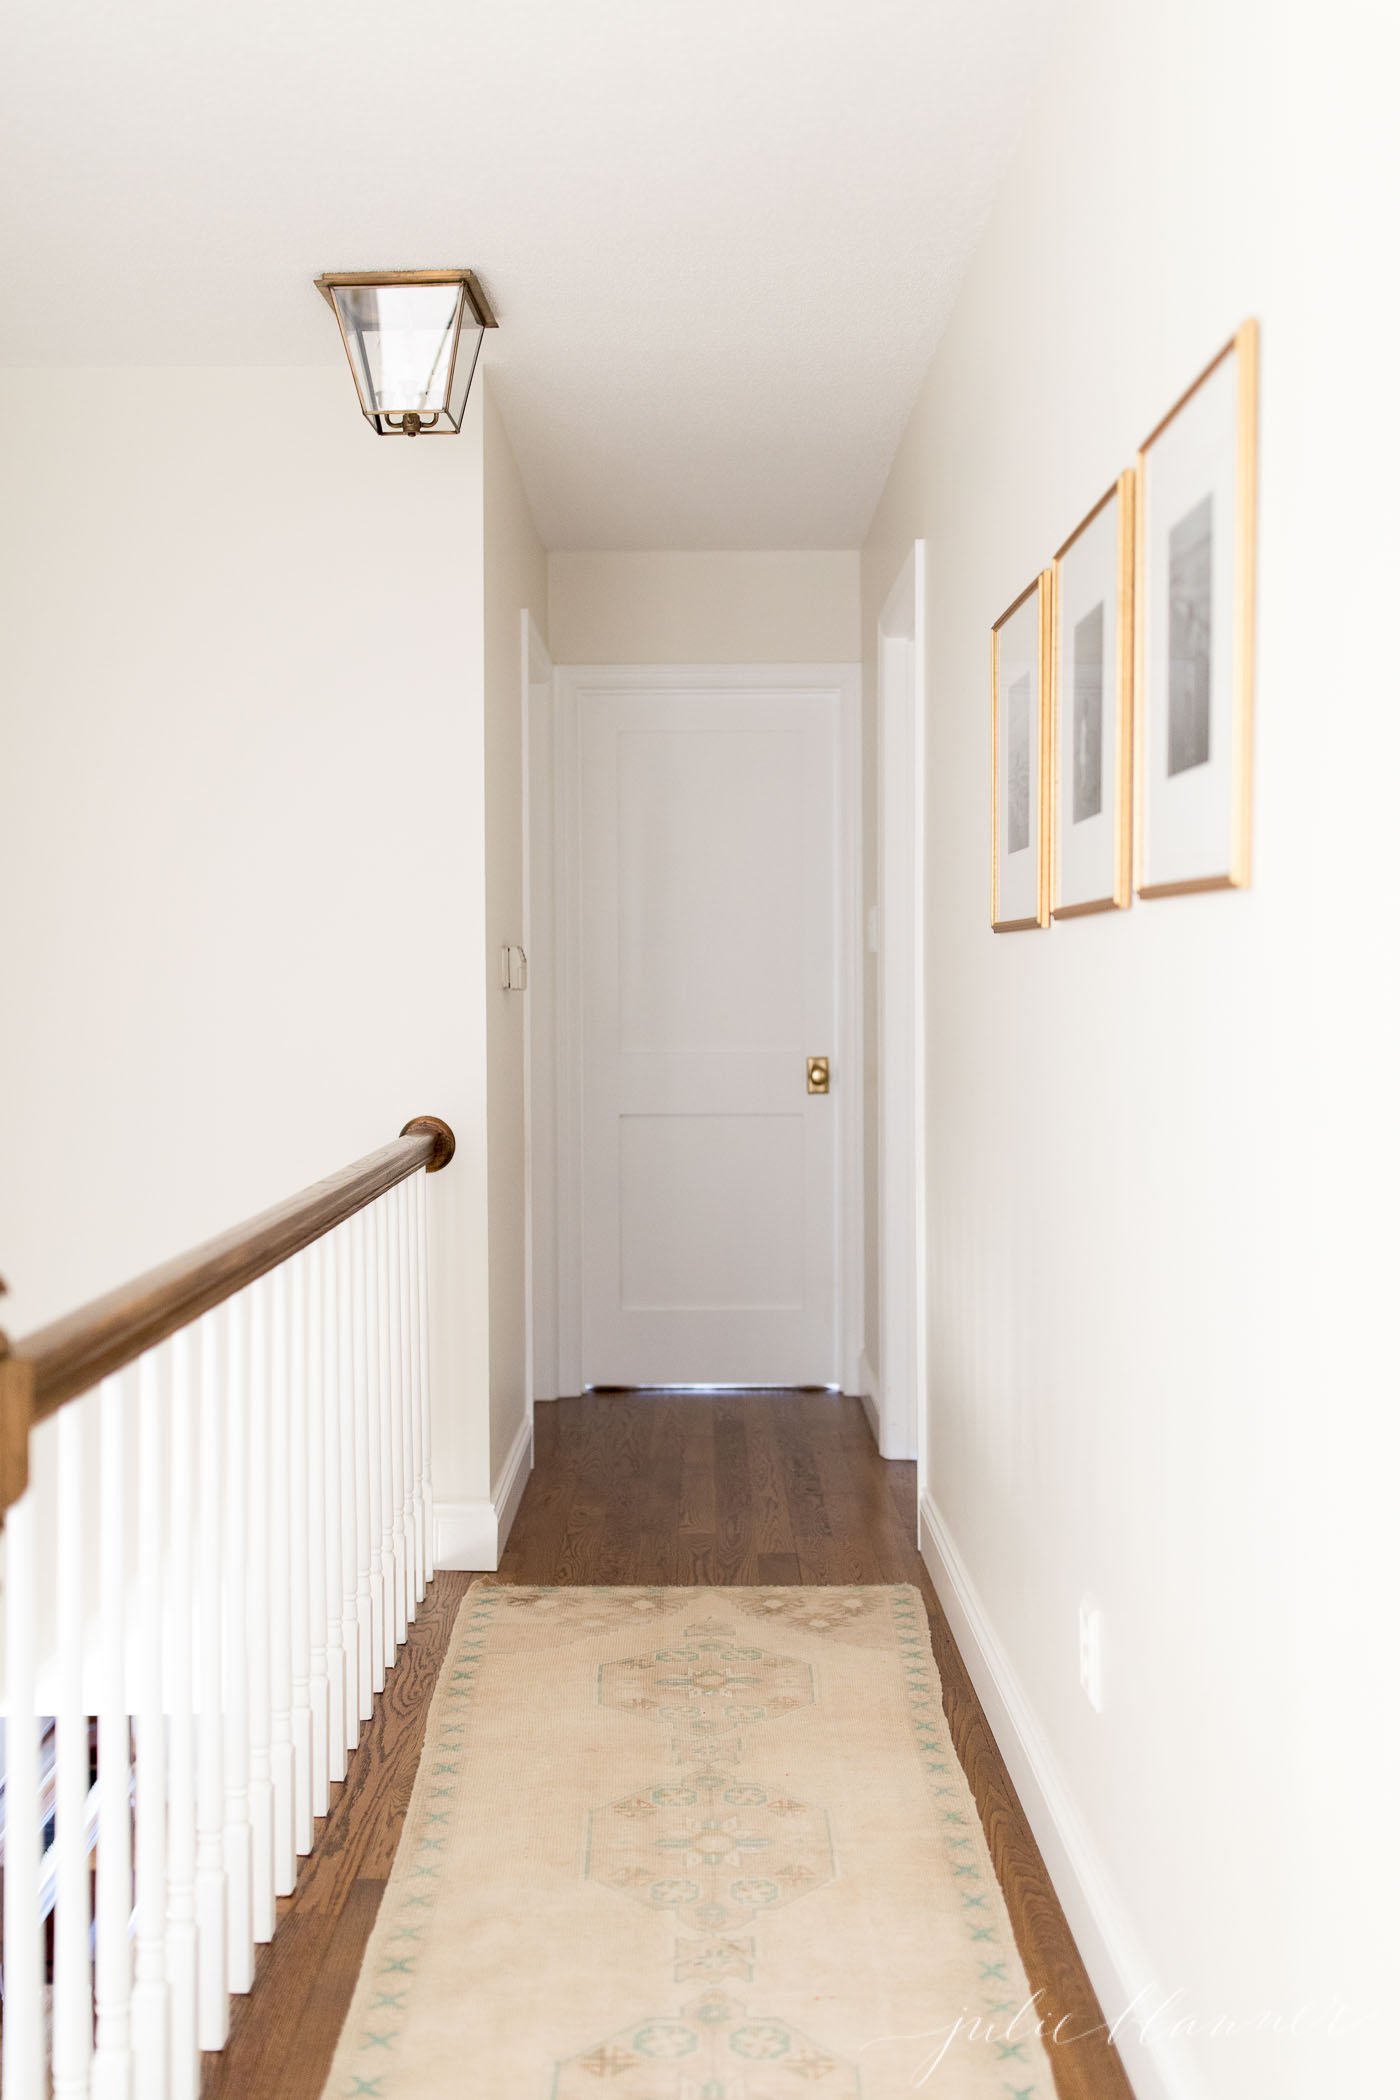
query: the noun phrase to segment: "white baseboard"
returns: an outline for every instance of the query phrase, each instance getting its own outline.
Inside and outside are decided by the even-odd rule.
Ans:
[[[495,1509],[489,1499],[451,1502],[434,1501],[434,1562],[437,1569],[483,1572],[494,1571],[499,1563],[499,1529]]]
[[[878,1452],[880,1442],[880,1416],[878,1380],[862,1348],[859,1359],[858,1394]]]
[[[434,1565],[444,1570],[494,1572],[498,1568],[533,1466],[533,1418],[526,1414],[493,1486],[491,1497],[457,1502],[434,1501]]]
[[[1144,2023],[1165,1999],[1101,1857],[1072,1798],[1042,1728],[989,1621],[967,1569],[938,1508],[926,1493],[919,1501],[919,1548],[1028,1820],[1108,2023],[1116,2025],[1116,2042],[1137,2100],[1200,2100],[1200,2081],[1180,2045],[1164,2031],[1142,2034],[1129,2009]]]
[[[525,1417],[493,1487],[492,1502],[498,1514],[498,1558],[503,1553],[525,1492],[533,1465],[533,1410],[527,1406]]]
[[[866,1352],[862,1350],[859,1361],[858,1388],[862,1406],[878,1452],[882,1458],[898,1460],[912,1460],[916,1455],[915,1451],[896,1442],[893,1449],[889,1448],[891,1440],[884,1428],[884,1397],[879,1376],[870,1364]]]

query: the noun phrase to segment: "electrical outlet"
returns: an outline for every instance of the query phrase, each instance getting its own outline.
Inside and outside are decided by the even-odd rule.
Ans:
[[[1081,1598],[1079,1608],[1079,1672],[1081,1685],[1090,1704],[1097,1714],[1103,1711],[1102,1646],[1102,1612],[1092,1596],[1086,1595]]]

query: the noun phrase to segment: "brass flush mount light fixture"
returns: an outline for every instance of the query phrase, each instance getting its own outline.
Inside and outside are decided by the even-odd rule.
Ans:
[[[484,330],[498,326],[482,288],[470,269],[367,273],[326,273],[314,281],[335,313],[365,418],[380,435],[456,434],[460,428]]]

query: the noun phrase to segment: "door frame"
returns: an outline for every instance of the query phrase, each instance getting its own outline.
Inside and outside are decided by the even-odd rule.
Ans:
[[[847,1392],[858,1392],[864,1287],[863,1167],[861,1121],[863,1074],[861,955],[861,669],[855,663],[699,664],[555,665],[554,754],[556,1029],[555,1061],[558,1121],[558,1374],[561,1393],[582,1390],[582,1239],[580,924],[579,920],[581,812],[580,717],[591,695],[655,689],[728,694],[747,689],[806,689],[831,693],[837,701],[836,782],[837,830],[835,1105],[837,1118],[835,1374]]]
[[[536,895],[531,852],[535,836],[554,837],[555,758],[553,664],[543,636],[529,608],[521,609],[522,942],[527,960],[523,1051],[524,1147],[524,1376],[527,1405],[558,1397],[558,1323],[553,1291],[539,1291],[539,1270],[557,1273],[557,1260],[540,1264],[539,1253],[550,1240],[557,1251],[557,1184],[550,1162],[557,1151],[557,1030],[537,1026],[537,998],[531,988],[553,985],[552,959],[556,950],[557,883],[546,896]],[[550,1130],[540,1129],[535,1102],[537,1083]],[[535,787],[536,760],[544,752],[543,794]],[[537,1321],[542,1329],[543,1347],[536,1347]]]
[[[925,542],[916,539],[882,608],[876,633],[876,808],[878,1044],[877,1066],[878,1390],[875,1396],[881,1456],[918,1462],[921,1483],[926,1460],[927,1368],[927,1226],[925,1077],[926,675],[925,610]]]

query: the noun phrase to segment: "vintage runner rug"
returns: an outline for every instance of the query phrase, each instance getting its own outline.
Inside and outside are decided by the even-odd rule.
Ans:
[[[481,1582],[464,1599],[434,1699],[405,1829],[328,2083],[327,2100],[861,2100],[943,2094],[950,2100],[1053,2100],[1052,2077],[977,1814],[948,1735],[921,1599],[914,1588],[530,1588]]]

